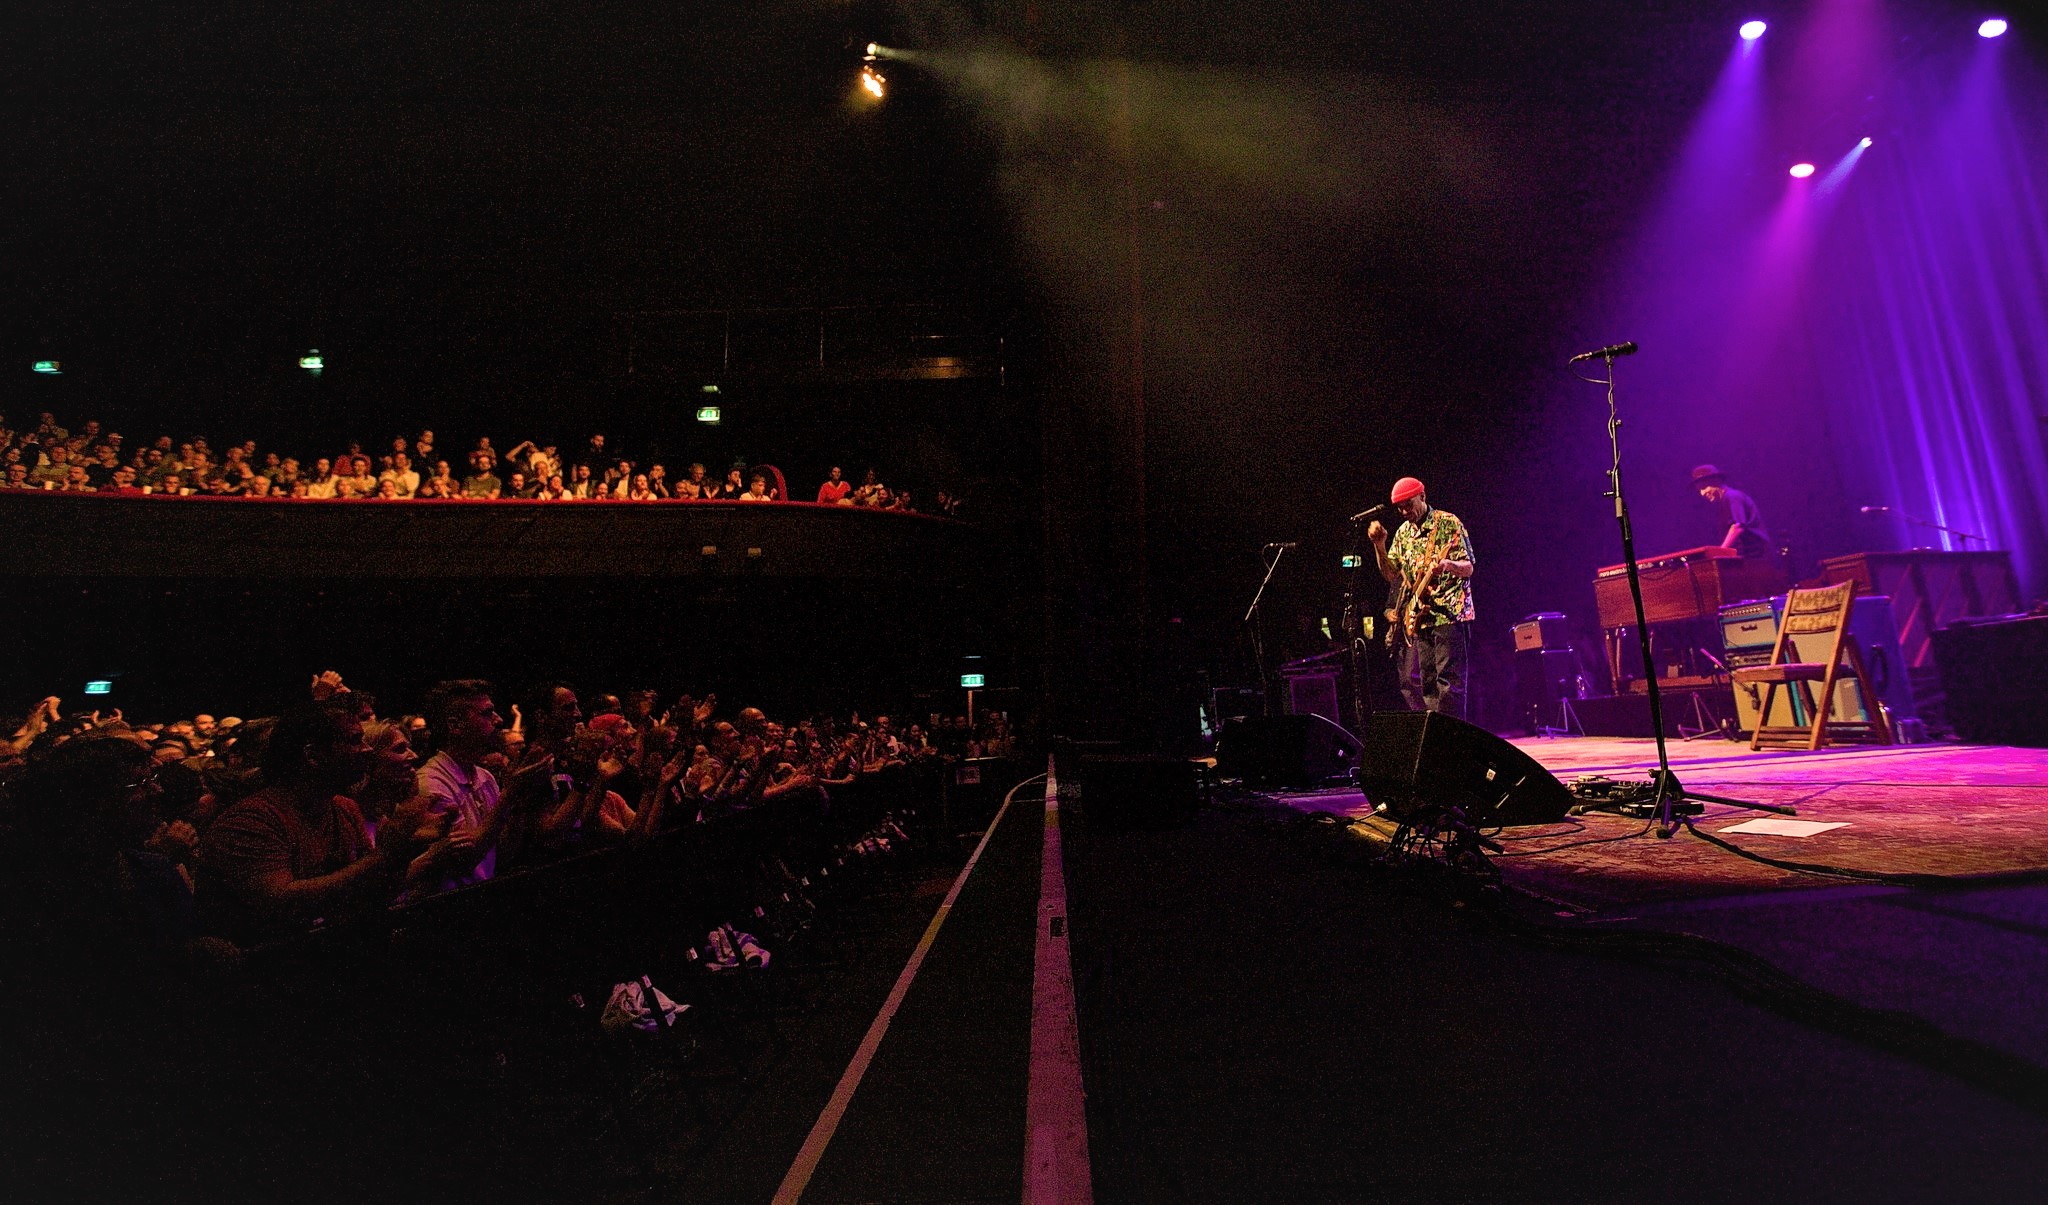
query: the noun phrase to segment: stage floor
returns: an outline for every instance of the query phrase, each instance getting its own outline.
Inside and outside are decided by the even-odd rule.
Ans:
[[[1947,744],[1762,753],[1718,740],[1672,745],[1673,770],[1683,784],[1706,793],[1796,806],[1798,821],[1840,826],[1797,836],[1728,831],[1768,814],[1709,805],[1697,827],[1750,851],[1779,859],[1848,869],[1958,876],[1935,889],[1875,883],[1783,870],[1741,858],[1684,832],[1660,841],[1641,820],[1596,813],[1544,828],[1509,829],[1500,835],[1507,852],[1494,858],[1506,886],[1548,902],[1560,922],[1692,932],[1746,948],[1811,982],[1860,1002],[1936,1018],[1950,1030],[2037,1061],[2048,1061],[2048,1015],[2037,1004],[2048,985],[2048,754],[2048,750]],[[1643,780],[1655,765],[1654,743],[1644,738],[1530,738],[1514,742],[1568,783],[1580,774]],[[1367,816],[1364,797],[1351,791],[1266,796],[1300,810]],[[2002,874],[2016,877],[1975,884],[1967,877]]]
[[[2048,750],[1946,744],[1828,749],[1816,752],[1752,752],[1744,745],[1714,740],[1671,744],[1672,769],[1685,786],[1711,794],[1795,807],[1800,822],[1840,826],[1799,836],[1727,831],[1769,814],[1711,804],[1697,822],[1705,830],[1768,857],[1861,870],[1961,876],[2048,869]],[[1659,841],[1639,819],[1594,813],[1553,826],[1510,830],[1502,835],[1508,854],[1496,860],[1510,884],[1583,912],[1604,913],[1666,902],[1775,890],[1812,888],[1839,881],[1751,862],[1685,835]],[[1625,781],[1646,779],[1655,765],[1655,746],[1646,738],[1566,737],[1513,741],[1567,784],[1584,774]],[[1297,808],[1363,817],[1369,809],[1357,791],[1285,794],[1277,798]]]

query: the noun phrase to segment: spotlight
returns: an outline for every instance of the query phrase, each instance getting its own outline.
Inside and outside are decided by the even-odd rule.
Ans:
[[[1748,41],[1754,41],[1758,39],[1766,32],[1767,26],[1763,20],[1750,20],[1739,27],[1739,34],[1742,39]]]
[[[2006,33],[2009,27],[2008,22],[2002,18],[1992,18],[1984,21],[1980,24],[1977,31],[1981,38],[1996,38]]]
[[[1872,138],[1866,136],[1859,141],[1858,146],[1861,149],[1866,149],[1870,147],[1873,142]]]
[[[1803,162],[1793,165],[1790,169],[1790,175],[1795,178],[1803,179],[1812,176],[1816,170],[1815,165]]]

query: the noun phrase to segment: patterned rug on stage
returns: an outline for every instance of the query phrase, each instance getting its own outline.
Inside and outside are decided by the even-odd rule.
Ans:
[[[1770,814],[1710,804],[1695,824],[1722,839],[1771,858],[1860,870],[1961,876],[2048,869],[2048,750],[1939,744],[1912,746],[1753,753],[1744,746],[1715,741],[1671,746],[1672,770],[1686,787],[1713,795],[1796,807],[1798,821],[1838,826],[1800,836],[1726,831]],[[1555,826],[1507,830],[1500,836],[1507,852],[1495,860],[1511,884],[1573,907],[1605,913],[1662,901],[1840,885],[1844,880],[1776,868],[1739,857],[1685,833],[1660,841],[1641,819],[1591,813]],[[1594,737],[1514,742],[1568,784],[1583,774],[1625,781],[1646,780],[1656,761],[1652,741]],[[1365,815],[1363,798],[1352,793],[1286,796],[1291,807]]]

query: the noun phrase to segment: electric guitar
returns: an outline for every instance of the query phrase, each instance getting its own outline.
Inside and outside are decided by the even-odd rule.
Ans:
[[[1400,629],[1412,640],[1418,633],[1418,609],[1423,600],[1427,598],[1453,538],[1454,529],[1445,529],[1427,547],[1424,554],[1425,571],[1412,590],[1404,589],[1393,609],[1389,611],[1390,629],[1388,635],[1390,643],[1393,635],[1392,622],[1395,618],[1395,611],[1399,612]]]

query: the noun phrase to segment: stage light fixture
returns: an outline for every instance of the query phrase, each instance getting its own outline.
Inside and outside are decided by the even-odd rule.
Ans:
[[[47,375],[61,375],[61,362],[54,360],[39,360],[33,362],[32,369],[35,373]]]
[[[1996,38],[2006,33],[2009,27],[2008,22],[2002,18],[1990,18],[1981,23],[1977,31],[1981,38]]]
[[[1817,171],[1814,164],[1801,162],[1790,167],[1790,175],[1795,178],[1803,179],[1811,176]]]
[[[1750,20],[1739,27],[1739,35],[1744,40],[1753,42],[1763,36],[1767,29],[1767,24],[1761,20]]]
[[[1873,138],[1866,136],[1861,139],[1858,144],[1858,148],[1867,149],[1873,144]]]

